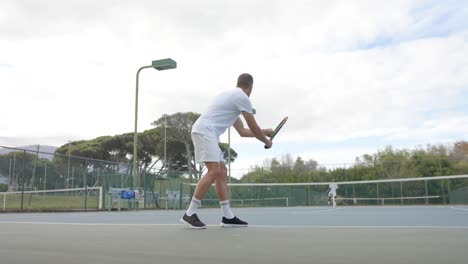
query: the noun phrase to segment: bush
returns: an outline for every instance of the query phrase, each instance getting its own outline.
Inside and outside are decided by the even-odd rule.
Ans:
[[[0,192],[4,192],[8,191],[8,185],[3,183],[0,183]]]

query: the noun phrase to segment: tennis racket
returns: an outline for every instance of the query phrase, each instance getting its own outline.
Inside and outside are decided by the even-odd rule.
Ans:
[[[285,117],[279,124],[275,129],[272,136],[270,138],[271,142],[272,141],[284,125],[288,119],[288,117]],[[267,149],[271,148],[269,146],[268,148],[265,144],[264,148]]]

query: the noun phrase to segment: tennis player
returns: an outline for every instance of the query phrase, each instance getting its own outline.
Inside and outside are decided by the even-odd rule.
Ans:
[[[333,207],[336,207],[336,192],[338,188],[339,188],[337,183],[335,183],[335,179],[333,179],[333,182],[329,184],[329,190],[330,190],[328,194],[328,205],[329,207],[332,199],[333,205]]]
[[[241,137],[254,137],[263,143],[268,147],[272,147],[272,141],[265,136],[272,136],[273,130],[269,129],[262,130],[258,125],[254,117],[250,97],[253,86],[253,78],[250,74],[244,73],[239,76],[236,88],[227,90],[219,94],[209,106],[207,110],[201,115],[193,125],[191,135],[195,150],[195,161],[198,163],[204,163],[207,169],[206,174],[202,176],[196,187],[195,191],[188,209],[180,221],[195,229],[203,229],[207,226],[198,218],[197,214],[201,201],[214,181],[215,188],[222,212],[221,226],[226,227],[248,226],[247,222],[241,220],[235,216],[230,208],[228,197],[227,178],[227,169],[224,162],[224,157],[219,145],[219,136],[224,133],[228,127],[233,126]],[[245,128],[240,116],[243,116],[249,128]]]

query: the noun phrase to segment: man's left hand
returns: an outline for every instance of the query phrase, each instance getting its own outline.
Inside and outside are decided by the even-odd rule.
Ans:
[[[274,133],[273,129],[269,128],[270,129],[262,129],[262,133],[266,136],[270,137],[270,138],[272,137]]]

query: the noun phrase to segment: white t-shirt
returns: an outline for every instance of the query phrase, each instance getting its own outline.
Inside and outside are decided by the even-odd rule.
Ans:
[[[332,194],[336,194],[336,190],[338,189],[338,185],[337,184],[333,182],[334,183],[332,183],[329,185],[330,191],[329,193]]]
[[[216,96],[206,111],[206,112],[201,115],[194,124],[192,128],[192,133],[196,133],[215,137],[217,138],[226,131],[228,127],[232,126],[235,121],[243,111],[252,113],[252,105],[249,97],[245,94],[241,88],[236,88],[227,90]]]

